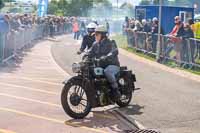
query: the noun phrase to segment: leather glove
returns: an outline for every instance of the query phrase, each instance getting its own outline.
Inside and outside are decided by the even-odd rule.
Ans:
[[[100,60],[104,60],[108,57],[105,56],[102,56],[101,55]]]
[[[78,51],[77,54],[79,55],[83,52],[80,51]]]

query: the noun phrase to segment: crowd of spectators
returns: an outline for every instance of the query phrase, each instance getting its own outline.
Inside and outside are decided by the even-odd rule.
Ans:
[[[3,33],[7,33],[15,31],[19,31],[20,29],[33,28],[33,27],[38,25],[42,25],[45,27],[44,30],[44,35],[47,36],[49,36],[48,35],[52,37],[57,34],[60,34],[66,32],[72,32],[72,24],[74,17],[63,17],[53,16],[39,17],[35,15],[25,14],[1,14],[0,19],[3,21],[0,21],[0,32]]]
[[[73,17],[62,17],[50,15],[45,17],[39,17],[35,15],[27,14],[16,14],[8,13],[6,14],[0,14],[0,62],[1,62],[12,56],[16,51],[21,49],[30,44],[31,44],[32,41],[48,37],[54,38],[55,35],[59,35],[67,33],[72,33],[72,27],[73,21],[77,18]]]
[[[180,17],[175,15],[174,20],[174,27],[171,32],[165,35],[164,34],[161,26],[161,34],[163,38],[162,40],[161,38],[161,46],[159,47],[161,52],[161,57],[163,57],[167,60],[168,58],[172,58],[178,62],[183,62],[187,63],[190,62],[195,63],[195,59],[199,58],[200,60],[200,22],[194,22],[191,18],[190,20],[189,18],[187,22],[182,22]],[[134,19],[135,18],[129,19],[127,16],[123,25],[123,34],[127,36],[128,44],[137,48],[139,47],[144,50],[148,52],[156,53],[159,50],[157,49],[158,39],[159,22],[158,18],[154,17],[154,18],[150,20],[142,19],[141,21]],[[141,40],[143,44],[142,48],[139,46],[138,42],[142,43],[141,42],[137,40]],[[170,57],[173,50],[175,51],[175,55],[172,57]],[[179,64],[183,64],[185,63],[181,63]],[[139,34],[142,33],[144,34]]]

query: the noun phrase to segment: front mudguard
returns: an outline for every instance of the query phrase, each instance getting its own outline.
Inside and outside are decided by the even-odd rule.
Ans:
[[[81,80],[82,82],[83,78],[80,76],[75,76],[73,77],[72,77],[68,79],[69,78],[66,79],[61,83],[66,84],[67,84],[71,82],[73,82],[73,80]]]

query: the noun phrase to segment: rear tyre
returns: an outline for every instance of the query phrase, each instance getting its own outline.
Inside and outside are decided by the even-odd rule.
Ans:
[[[121,98],[116,102],[118,106],[123,107],[124,107],[128,106],[132,99],[132,95],[134,88],[134,84],[132,83],[131,82],[129,78],[125,77],[121,77],[119,80],[119,86],[121,94]]]

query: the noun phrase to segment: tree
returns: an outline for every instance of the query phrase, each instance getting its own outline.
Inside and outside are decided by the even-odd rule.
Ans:
[[[102,4],[105,6],[110,7],[112,7],[111,3],[107,0],[69,0],[71,1],[67,0],[58,0],[60,1],[55,0],[51,0],[51,2],[49,4],[48,10],[48,14],[55,14],[56,16],[57,12],[59,15],[72,16],[87,16],[88,14],[88,12],[93,6],[94,5],[101,3]]]
[[[90,10],[92,8],[93,4],[94,3],[90,0],[72,0],[70,4],[69,2],[69,7],[72,7],[67,10],[68,11],[67,14],[71,16],[87,16],[88,10]]]
[[[161,0],[153,0],[153,4],[155,5],[159,5],[160,1]]]
[[[58,9],[58,4],[56,0],[52,0],[49,4],[48,6],[48,10],[47,13],[50,14],[55,14],[56,12],[59,8]]]
[[[148,0],[141,0],[140,5],[150,5],[152,3]]]
[[[16,2],[16,0],[1,0],[4,2]]]
[[[4,7],[4,2],[1,0],[0,1],[0,9]]]

